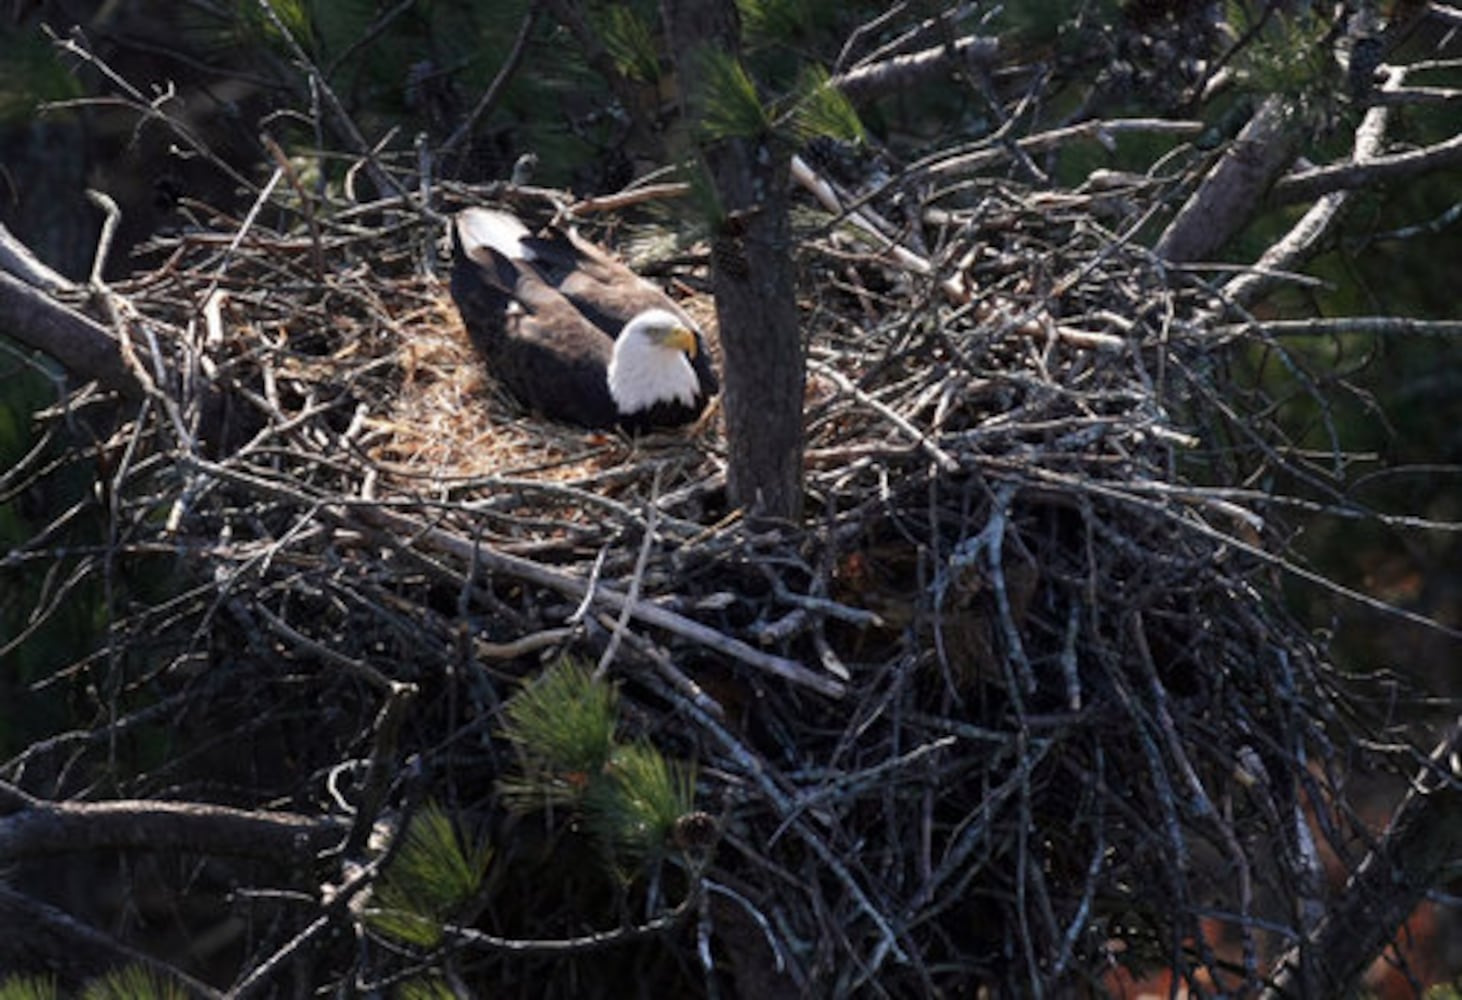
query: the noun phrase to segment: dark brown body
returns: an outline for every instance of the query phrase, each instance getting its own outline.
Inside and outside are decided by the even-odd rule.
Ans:
[[[664,309],[682,318],[692,331],[696,325],[660,290],[576,234],[552,231],[544,235],[524,235],[517,242],[522,251],[486,237],[495,224],[505,229],[517,222],[502,212],[470,208],[457,216],[452,227],[454,250],[451,293],[474,344],[491,373],[524,405],[553,419],[592,428],[620,426],[635,432],[695,421],[719,386],[703,337],[697,332],[698,349],[691,363],[702,388],[691,407],[679,402],[664,403],[627,415],[619,412],[609,391],[607,372],[615,339],[628,321],[647,309]]]

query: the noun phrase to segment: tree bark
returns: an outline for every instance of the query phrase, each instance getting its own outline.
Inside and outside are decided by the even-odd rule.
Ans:
[[[895,55],[883,61],[858,66],[832,77],[829,83],[840,90],[849,100],[857,104],[866,104],[892,93],[909,90],[947,78],[952,72],[972,68],[987,72],[997,65],[1001,47],[997,37],[964,36],[948,44],[943,44],[920,51]]]
[[[50,355],[72,374],[82,379],[90,379],[130,397],[140,397],[144,391],[124,359],[116,337],[103,326],[52,298],[46,292],[0,270],[0,320],[6,324],[2,331],[21,343]]]
[[[1412,788],[1396,812],[1385,836],[1358,867],[1340,898],[1307,938],[1279,961],[1278,972],[1264,996],[1268,1000],[1290,997],[1352,996],[1365,970],[1388,946],[1401,925],[1462,854],[1462,721],[1460,717],[1413,782]]]
[[[127,965],[137,965],[157,973],[168,983],[187,987],[193,996],[211,998],[223,996],[218,991],[78,920],[58,908],[20,892],[0,880],[0,936],[0,975],[14,970],[44,971],[52,975],[57,986],[79,993],[84,981]]]
[[[1176,264],[1210,260],[1256,213],[1274,181],[1294,160],[1300,147],[1300,132],[1294,111],[1285,97],[1273,95],[1265,99],[1163,233],[1154,248],[1155,254]]]
[[[704,161],[719,202],[712,245],[712,282],[724,359],[723,402],[728,442],[728,485],[731,501],[754,518],[799,523],[802,511],[802,487],[804,358],[798,327],[788,211],[790,150],[770,134],[710,139],[701,145]],[[696,122],[706,87],[707,54],[714,51],[735,57],[739,51],[739,26],[733,0],[662,0],[661,6],[686,121]]]
[[[107,849],[192,852],[293,864],[310,864],[323,850],[340,845],[349,826],[338,821],[267,810],[245,810],[209,804],[164,801],[50,802],[32,799],[20,810],[0,817],[0,864],[24,859]],[[0,786],[0,809],[11,795]]]

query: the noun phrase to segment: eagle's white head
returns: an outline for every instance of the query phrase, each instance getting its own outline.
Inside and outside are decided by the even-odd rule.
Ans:
[[[619,412],[624,416],[648,409],[658,403],[678,402],[692,408],[702,388],[690,361],[698,351],[696,335],[683,320],[666,310],[652,309],[638,314],[627,324],[616,339],[607,373],[609,390]]]

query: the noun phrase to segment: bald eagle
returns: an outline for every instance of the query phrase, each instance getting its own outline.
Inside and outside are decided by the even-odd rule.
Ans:
[[[469,208],[457,214],[452,227],[454,256],[450,291],[470,336],[490,371],[521,403],[554,419],[591,428],[622,427],[632,432],[676,426],[696,420],[719,385],[704,340],[695,323],[664,293],[575,232],[551,230],[536,236],[515,216],[495,209]]]

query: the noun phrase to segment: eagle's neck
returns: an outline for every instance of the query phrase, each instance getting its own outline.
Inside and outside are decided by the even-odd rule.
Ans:
[[[684,352],[654,343],[649,337],[633,329],[626,329],[616,340],[607,373],[609,390],[619,412],[623,415],[633,414],[662,403],[678,402],[693,408],[700,390],[698,377]]]

